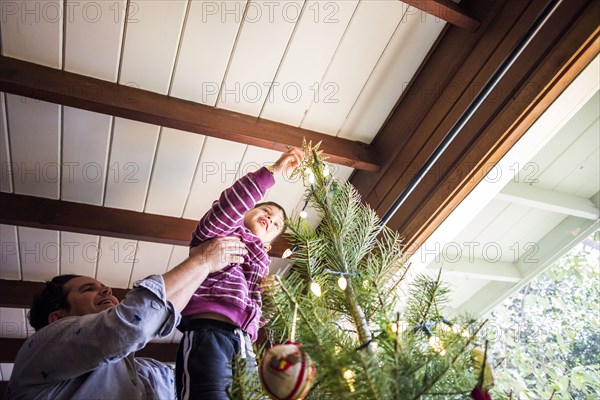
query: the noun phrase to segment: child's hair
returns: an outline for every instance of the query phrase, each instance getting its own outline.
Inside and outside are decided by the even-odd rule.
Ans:
[[[258,203],[253,207],[256,208],[260,208],[258,207],[269,205],[277,208],[282,211],[284,223],[283,229],[279,233],[274,239],[275,239],[282,235],[285,230],[285,221],[287,220],[287,216],[286,212],[282,206],[277,203],[271,201],[268,201],[264,202]]]
[[[65,292],[64,285],[71,280],[82,275],[65,274],[54,277],[51,281],[47,281],[45,286],[39,294],[35,296],[28,314],[28,318],[31,325],[36,331],[48,325],[48,317],[52,312],[63,309],[69,312],[70,308],[67,298],[68,292]]]

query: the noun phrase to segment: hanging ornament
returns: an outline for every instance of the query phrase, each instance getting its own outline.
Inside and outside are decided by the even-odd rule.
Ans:
[[[288,341],[283,344],[277,345],[267,350],[264,355],[260,363],[259,375],[263,387],[271,399],[276,400],[282,400],[303,399],[308,393],[314,381],[316,373],[316,369],[310,358],[301,348],[300,344],[292,341]]]
[[[486,356],[486,352],[480,347],[474,347],[471,352],[471,358],[475,374],[478,376],[478,386],[484,391],[488,390],[494,386],[494,377],[492,368],[489,361]]]
[[[480,389],[481,388],[476,387],[472,390],[471,394],[471,398],[475,400],[492,400],[489,391]]]

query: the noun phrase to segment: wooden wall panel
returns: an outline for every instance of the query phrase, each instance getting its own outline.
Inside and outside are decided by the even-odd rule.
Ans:
[[[217,107],[253,116],[258,116],[267,98],[270,87],[292,34],[304,1],[296,0],[286,0],[275,2],[263,0],[255,0],[247,3],[240,30],[219,95]],[[226,3],[220,3],[223,8]]]
[[[62,68],[63,17],[64,13],[63,2],[53,1],[24,0],[24,1],[2,1],[2,18],[0,18],[0,25],[2,45],[2,55],[16,58],[55,68]]]
[[[0,224],[0,279],[21,279],[21,267],[19,253],[19,243],[17,235],[17,227],[13,225]]]
[[[362,1],[358,6],[347,30],[325,74],[319,84],[319,91],[316,97],[302,122],[302,128],[314,130],[336,136],[387,45],[390,37],[400,23],[403,16],[402,12],[403,6],[401,2],[389,1]],[[347,67],[352,64],[352,68]]]
[[[352,108],[346,120],[340,130],[338,136],[351,140],[356,140],[366,143],[371,143],[380,129],[383,125],[394,108],[398,100],[419,68],[445,26],[444,21],[410,7],[404,14],[382,55]]]
[[[115,119],[107,176],[106,193],[104,205],[110,207],[139,211],[144,209],[149,182],[159,135],[159,127],[157,126],[119,118]]]
[[[149,213],[179,217],[183,215],[184,208],[187,201],[195,171],[198,165],[205,138],[201,135],[196,135],[168,128],[161,128],[157,150],[144,211]]]
[[[153,0],[151,1],[128,2],[129,8],[127,19],[119,82],[124,85],[140,88],[167,95],[169,89],[188,2],[188,0]]]
[[[131,276],[129,280],[128,288],[132,288],[135,282],[148,276],[154,274],[162,275],[166,272],[173,245],[140,241],[139,241],[137,245]]]
[[[96,269],[99,253],[99,236],[95,235],[89,235],[71,232],[60,232],[60,248],[61,252],[60,259],[60,274],[72,274],[96,277]]]
[[[5,338],[27,338],[27,333],[25,313],[23,309],[0,307],[0,337]]]
[[[233,183],[239,169],[239,162],[242,158],[248,146],[238,143],[226,141],[214,138],[208,138],[205,142],[200,161],[197,166],[190,194],[184,212],[183,217],[188,219],[199,220],[210,207],[213,201],[217,199],[222,191]]]
[[[53,277],[59,274],[60,249],[59,232],[54,230],[40,229],[24,227],[18,227],[19,252],[23,279],[33,281],[44,281]]]
[[[325,154],[334,163],[375,171],[379,169],[378,158],[368,145],[363,144],[300,128],[187,101],[131,87],[91,78],[9,58],[3,57],[0,60],[0,90],[10,93],[111,115],[132,120],[186,131],[279,151],[285,151],[287,146],[301,146],[304,138],[315,143],[322,141]]]
[[[104,195],[106,180],[106,175],[108,171],[108,154],[113,120],[111,116],[69,107],[63,107],[63,128],[61,142],[62,146],[61,179],[61,199],[65,200],[97,205],[102,205],[104,201]]]
[[[202,104],[215,106],[231,53],[233,49],[247,1],[230,0],[226,2],[217,2],[210,0],[197,0],[191,2],[176,64],[170,95]]]
[[[137,241],[129,239],[119,239],[103,236],[99,240],[99,249],[97,267],[96,279],[108,286],[119,288],[127,288],[130,280],[133,264],[136,256],[137,246]]]
[[[9,138],[11,145],[11,165],[12,179],[15,193],[58,199],[59,195],[60,173],[60,131],[61,127],[60,106],[54,104],[14,95],[7,95],[7,109]],[[36,119],[30,116],[36,114]]]
[[[113,82],[117,81],[121,55],[121,51],[126,15],[127,0],[104,1],[78,0],[66,0],[67,15],[64,48],[65,70]]]
[[[260,117],[295,126],[300,126],[307,111],[323,91],[318,89],[323,84],[322,79],[326,72],[356,9],[359,2],[355,0],[348,0],[333,2],[324,2],[320,0],[307,0],[296,30],[280,66],[273,86]]]
[[[13,191],[13,182],[11,173],[10,156],[8,133],[5,94],[0,91],[0,166],[0,191],[9,193]]]

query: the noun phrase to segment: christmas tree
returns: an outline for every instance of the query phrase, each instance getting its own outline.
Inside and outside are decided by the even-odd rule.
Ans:
[[[382,225],[376,213],[361,202],[359,194],[350,183],[337,181],[331,173],[317,146],[304,143],[305,161],[294,173],[301,175],[307,187],[305,197],[306,203],[321,221],[316,228],[311,227],[304,212],[288,220],[289,237],[292,253],[289,259],[293,266],[288,276],[274,278],[277,284],[269,285],[263,298],[265,311],[271,318],[265,329],[270,342],[283,343],[290,339],[300,344],[298,349],[310,357],[316,371],[312,388],[305,399],[460,399],[465,398],[486,399],[490,381],[484,350],[476,348],[482,324],[466,317],[449,319],[445,314],[444,305],[449,291],[440,281],[421,276],[409,278],[409,266],[402,262],[402,244],[398,233]],[[248,394],[250,381],[239,378],[231,397],[247,399],[261,397]],[[273,361],[265,355],[260,373],[269,373],[266,364]],[[291,382],[278,383],[276,378],[270,385],[285,385]]]

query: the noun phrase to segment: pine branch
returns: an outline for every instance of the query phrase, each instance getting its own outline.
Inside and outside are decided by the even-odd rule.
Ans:
[[[347,296],[348,298],[350,311],[356,328],[361,346],[365,346],[372,341],[372,336],[369,328],[363,311],[360,306],[357,302],[355,293],[352,285],[349,283],[346,289]]]
[[[365,372],[369,388],[375,400],[380,400],[380,397],[378,392],[374,384],[370,372],[369,374],[369,369],[366,364],[363,353],[360,351],[358,352],[360,361],[363,367],[364,372]],[[367,353],[367,354],[371,355],[373,353]]]
[[[293,295],[289,292],[279,276],[275,275],[280,284],[283,291],[294,305],[298,307],[298,311],[301,316],[309,329],[315,338],[317,343],[319,347],[322,347],[318,336],[316,332],[312,326],[309,319],[306,316]]]
[[[414,400],[418,399],[423,395],[427,393],[448,371],[451,367],[455,365],[459,358],[473,341],[474,341],[478,333],[487,322],[488,320],[484,321],[470,337],[462,347],[461,351],[457,353],[445,369],[444,369],[436,376],[432,379],[429,382],[414,398]]]

